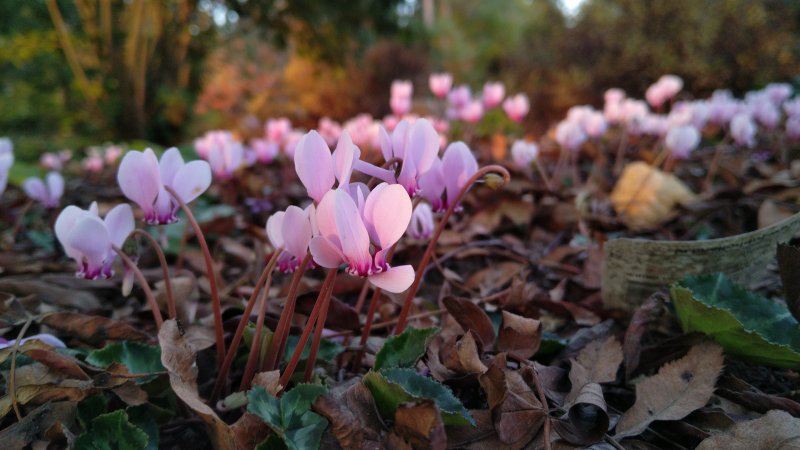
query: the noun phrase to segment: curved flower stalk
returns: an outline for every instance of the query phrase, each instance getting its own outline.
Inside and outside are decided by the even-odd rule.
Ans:
[[[49,172],[44,180],[34,177],[30,177],[24,180],[22,187],[25,192],[30,198],[39,202],[46,208],[55,208],[59,206],[60,200],[64,192],[64,178],[57,172]]]
[[[97,202],[93,202],[89,209],[85,210],[73,205],[67,206],[59,215],[55,223],[55,235],[64,248],[66,254],[75,260],[78,266],[76,277],[94,280],[108,278],[113,275],[112,265],[115,258],[114,247],[121,247],[128,236],[134,229],[134,220],[132,210],[128,204],[121,204],[110,210],[104,219],[99,218]]]
[[[178,221],[177,212],[180,207],[179,202],[167,191],[167,187],[174,189],[186,203],[194,200],[207,190],[211,182],[211,171],[208,163],[204,161],[193,161],[185,163],[177,148],[170,148],[162,156],[160,162],[151,148],[143,152],[131,151],[127,153],[120,164],[117,177],[121,190],[126,197],[140,206],[144,213],[144,219],[149,224],[170,224]]]
[[[315,262],[320,266],[333,269],[343,264],[347,264],[346,271],[351,275],[367,277],[372,284],[389,292],[399,293],[407,289],[413,280],[413,270],[410,265],[390,267],[385,257],[386,251],[398,241],[408,227],[412,211],[411,200],[401,186],[381,183],[364,200],[361,196],[358,206],[351,195],[343,189],[331,190],[324,196],[317,209],[317,219],[320,235],[313,238],[310,243],[310,250]]]

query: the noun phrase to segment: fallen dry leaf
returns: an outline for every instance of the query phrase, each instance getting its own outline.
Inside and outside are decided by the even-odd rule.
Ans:
[[[678,420],[706,404],[713,393],[716,381],[723,367],[723,354],[721,346],[710,342],[705,342],[691,348],[686,356],[663,366],[658,373],[639,382],[636,386],[636,403],[624,413],[617,425],[615,437],[619,438],[638,435],[646,429],[650,423],[656,420]]]
[[[542,326],[540,321],[510,313],[504,310],[502,313],[503,321],[499,331],[499,336],[497,342],[497,347],[498,351],[505,352],[520,360],[526,360],[534,355],[540,347]]]
[[[491,320],[481,307],[477,305],[467,298],[449,296],[443,299],[443,303],[448,312],[466,332],[472,330],[479,337],[484,348],[491,348],[495,340],[495,335]]]
[[[462,371],[466,373],[477,373],[479,374],[485,372],[487,368],[480,359],[479,349],[474,337],[474,332],[469,331],[460,339],[456,342],[456,350]]]
[[[357,378],[353,378],[348,382],[333,388],[326,395],[318,397],[313,405],[313,410],[326,418],[331,424],[331,431],[343,449],[380,449],[380,431],[383,427],[375,406],[373,398],[368,388]]]
[[[787,450],[800,448],[800,418],[796,418],[783,411],[773,410],[760,418],[738,423],[726,432],[713,435],[700,443],[696,450],[714,450],[718,449],[735,450]]]
[[[607,407],[600,384],[592,382],[583,385],[572,402],[566,414],[562,417],[553,421],[553,428],[563,439],[572,444],[579,445],[588,445],[602,440],[608,429],[610,419],[607,413]]]
[[[614,336],[610,336],[603,341],[594,341],[590,343],[580,351],[576,359],[573,359],[569,377],[572,387],[565,400],[565,406],[569,407],[574,403],[586,385],[613,382],[616,378],[617,371],[623,359],[623,353],[621,345]]]
[[[395,412],[394,425],[389,438],[389,444],[398,439],[402,441],[402,445],[388,445],[388,448],[404,448],[403,443],[414,449],[423,449],[442,450],[446,448],[447,440],[441,416],[437,407],[431,400],[417,403],[400,404]]]
[[[696,195],[679,179],[673,175],[654,168],[645,162],[638,161],[627,165],[621,175],[610,196],[611,203],[622,221],[633,230],[649,229],[655,227],[674,216],[676,207],[693,203],[697,201]]]
[[[45,315],[42,320],[43,324],[93,345],[101,345],[107,340],[124,340],[143,341],[150,340],[152,337],[125,322],[98,316],[92,316],[69,312],[61,312]]]
[[[44,435],[51,426],[57,423],[61,423],[67,426],[71,426],[74,421],[77,402],[71,401],[57,402],[44,404],[26,415],[22,420],[0,431],[0,442],[2,442],[4,448],[13,449],[19,449],[24,448],[36,440],[44,438]]]
[[[667,313],[663,298],[657,295],[652,295],[634,312],[624,337],[623,349],[625,365],[625,380],[629,379],[639,365],[642,347],[642,338],[652,323],[655,323]]]

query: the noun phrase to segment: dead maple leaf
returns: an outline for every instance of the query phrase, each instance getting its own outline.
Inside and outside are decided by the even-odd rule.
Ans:
[[[572,387],[565,400],[565,405],[569,406],[573,404],[584,387],[589,384],[613,382],[616,378],[617,371],[623,359],[623,352],[619,341],[612,335],[603,341],[592,341],[578,353],[577,358],[573,359],[569,377]]]
[[[705,342],[691,348],[687,355],[678,360],[665,364],[656,375],[647,378],[636,384],[636,403],[624,413],[617,425],[615,437],[619,438],[638,435],[646,429],[650,423],[656,420],[679,420],[705,405],[713,393],[716,381],[723,367],[723,352],[720,346],[711,342]]]
[[[787,450],[800,448],[800,418],[793,417],[785,411],[773,410],[758,419],[738,423],[724,433],[715,434],[701,442],[696,450],[712,450],[716,449],[737,450]]]

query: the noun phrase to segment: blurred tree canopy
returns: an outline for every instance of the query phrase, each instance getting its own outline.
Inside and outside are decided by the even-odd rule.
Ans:
[[[688,92],[705,95],[715,88],[729,88],[738,93],[775,81],[793,81],[800,72],[800,2],[790,0],[586,0],[576,16],[566,16],[558,0],[373,0],[126,0],[33,0],[0,3],[0,134],[35,135],[51,143],[64,141],[52,137],[85,137],[89,141],[143,138],[163,144],[175,144],[213,126],[259,129],[258,120],[281,113],[310,126],[324,114],[341,120],[363,111],[379,116],[388,113],[388,86],[393,78],[413,79],[418,93],[427,94],[427,74],[444,69],[454,73],[457,83],[468,83],[477,91],[485,80],[504,80],[509,92],[524,91],[533,99],[527,130],[541,132],[573,104],[600,102],[605,89],[618,86],[637,96],[664,72],[683,76]]]

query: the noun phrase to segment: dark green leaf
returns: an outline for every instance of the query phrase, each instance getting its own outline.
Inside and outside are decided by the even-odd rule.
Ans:
[[[319,396],[327,393],[327,389],[323,386],[314,384],[299,384],[281,397],[281,415],[283,426],[288,429],[294,428],[299,422],[302,415],[310,410],[311,405]]]
[[[408,327],[401,335],[389,337],[380,351],[376,354],[374,368],[376,371],[387,368],[398,367],[410,368],[414,366],[419,358],[425,354],[429,339],[438,332],[438,328],[433,328],[417,329]]]
[[[146,433],[129,422],[127,414],[122,409],[99,416],[93,419],[89,430],[76,438],[75,449],[98,450],[143,450],[147,448],[148,442],[148,437]]]
[[[797,320],[800,320],[800,248],[785,244],[778,244],[777,253],[778,268],[783,287],[784,295],[785,300],[789,309]]]
[[[280,411],[281,407],[280,400],[266,392],[263,387],[258,386],[248,391],[248,411],[258,416],[272,427],[278,428],[282,428],[282,423]]]
[[[321,385],[301,384],[284,394],[280,400],[266,392],[263,387],[257,387],[248,392],[248,411],[263,419],[289,449],[296,450],[314,448],[318,448],[322,435],[328,424],[327,420],[310,410],[311,405],[317,397],[326,393],[327,389]],[[269,438],[258,447],[269,448],[279,448],[275,445],[269,446],[276,440]]]
[[[723,274],[688,277],[671,287],[671,293],[678,316],[685,332],[700,331],[710,336],[722,346],[728,354],[735,355],[755,362],[777,366],[795,368],[800,366],[800,327],[785,306],[750,292],[734,283]]]
[[[424,399],[433,400],[442,413],[443,422],[447,425],[475,425],[475,421],[469,412],[446,386],[432,379],[422,376],[412,369],[392,368],[377,372],[371,371],[364,376],[363,381],[372,393],[379,411],[386,418],[392,418],[399,404]]]
[[[90,352],[86,358],[86,362],[99,367],[106,368],[114,362],[122,363],[128,370],[131,374],[142,374],[165,371],[160,358],[160,347],[156,346],[152,346],[132,341],[123,341],[121,342],[112,343],[101,349]],[[137,384],[142,384],[152,380],[154,377],[148,377],[137,379]]]
[[[77,418],[81,426],[86,430],[88,430],[92,420],[102,414],[106,413],[108,401],[104,394],[92,396],[79,402],[77,408]]]
[[[317,359],[327,362],[331,362],[341,353],[346,349],[343,346],[330,340],[322,339],[318,350]],[[284,357],[284,361],[288,363],[299,341],[299,336],[293,335],[288,337]],[[308,340],[301,354],[300,361],[306,361],[310,352],[311,344],[311,340]]]

